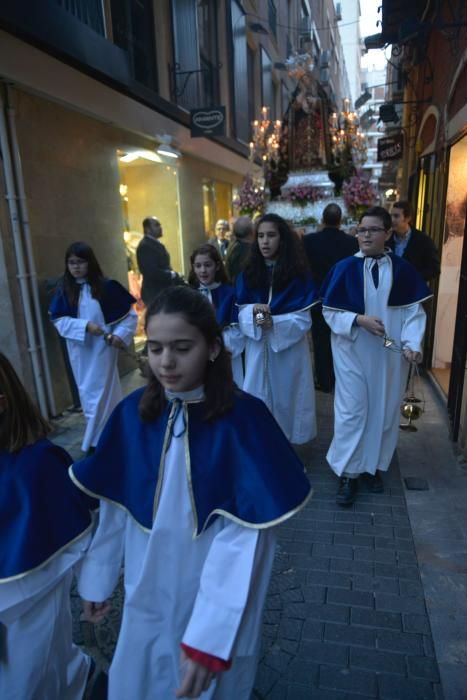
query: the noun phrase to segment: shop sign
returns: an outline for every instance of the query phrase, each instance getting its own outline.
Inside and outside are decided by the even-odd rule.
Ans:
[[[378,139],[377,144],[377,162],[395,160],[400,159],[403,155],[403,133],[399,133],[394,136]]]
[[[190,115],[191,137],[215,136],[221,136],[225,135],[225,106],[191,110]]]

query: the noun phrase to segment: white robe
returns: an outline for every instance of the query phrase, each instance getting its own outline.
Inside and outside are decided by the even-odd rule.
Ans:
[[[82,700],[90,665],[90,658],[72,643],[72,621],[70,605],[70,590],[74,568],[79,564],[92,536],[86,533],[41,568],[35,570],[22,577],[0,584],[0,699],[5,700]]]
[[[234,381],[240,389],[243,387],[244,377],[242,354],[245,348],[245,340],[243,334],[240,329],[238,324],[233,323],[223,329],[223,339],[227,350],[231,353],[232,371]],[[214,283],[208,286],[202,286],[198,289],[203,293],[212,305],[213,299],[211,290],[220,286],[220,283]]]
[[[86,332],[86,325],[90,321],[100,326],[104,331],[116,335],[128,346],[131,342],[135,332],[137,323],[137,313],[132,309],[124,319],[112,325],[105,324],[103,313],[99,302],[93,298],[89,284],[83,282],[80,295],[77,318],[63,317],[53,321],[58,332],[66,341],[70,362],[79,393],[84,415],[87,421],[82,447],[83,452],[96,445],[107,420],[115,407],[122,398],[122,394],[117,365],[118,349],[107,345],[102,336],[94,336]]]
[[[383,347],[383,338],[371,334],[364,329],[352,324],[357,314],[323,307],[324,318],[332,330],[331,339],[336,381],[334,407],[334,435],[326,459],[336,474],[357,475],[366,472],[374,475],[376,470],[387,471],[398,441],[400,414],[400,405],[407,380],[409,364],[402,354]],[[390,258],[385,257],[377,260],[379,268],[379,286],[375,288],[371,272],[374,260],[366,257],[364,270],[365,315],[377,316],[383,323],[387,334],[400,347],[421,352],[426,318],[422,305],[417,303],[405,307],[391,308],[387,304],[392,282],[392,267]]]
[[[200,697],[204,700],[248,700],[254,683],[263,608],[275,551],[274,538],[271,532],[247,528],[220,516],[199,538],[193,540],[194,522],[186,476],[186,457],[187,435],[177,437],[183,430],[183,417],[181,412],[176,421],[170,446],[166,456],[163,483],[157,514],[151,531],[144,531],[125,510],[102,500],[99,526],[82,568],[79,583],[79,593],[86,600],[103,601],[110,596],[118,579],[123,557],[125,565],[125,601],[119,638],[109,674],[109,700],[148,700],[173,698],[180,681],[180,642],[199,650],[226,660],[233,658],[231,669],[218,675],[215,683]]]
[[[245,348],[245,338],[238,324],[233,324],[223,329],[223,337],[226,348],[231,354],[233,379],[239,388],[243,388],[244,380],[244,372],[243,367],[242,354]]]
[[[315,393],[310,352],[307,333],[311,327],[311,315],[309,310],[277,315],[273,315],[273,327],[265,331],[255,323],[253,316],[253,304],[243,305],[239,313],[240,328],[245,336],[245,376],[243,389],[263,400],[272,413],[290,442],[303,445],[317,435],[315,404]]]

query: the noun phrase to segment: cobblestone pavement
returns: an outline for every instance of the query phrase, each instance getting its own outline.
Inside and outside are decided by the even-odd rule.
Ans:
[[[360,484],[358,497],[353,507],[342,509],[335,504],[337,481],[324,460],[332,433],[332,396],[317,393],[319,437],[312,445],[299,449],[315,491],[313,498],[301,513],[278,529],[279,543],[263,623],[261,659],[252,700],[354,700],[368,698],[395,700],[442,700],[438,669],[402,482],[396,457],[385,479],[385,493],[372,495]],[[114,611],[107,624],[92,629],[80,622],[78,600],[73,598],[76,637],[106,666],[110,660],[118,629],[121,593],[117,592]],[[83,421],[75,416],[61,420],[56,439],[77,456]],[[127,391],[139,383],[135,376],[126,379]]]
[[[344,509],[335,504],[337,481],[324,460],[331,436],[331,397],[318,394],[319,439],[302,455],[316,493],[303,512],[279,529],[279,548],[264,617],[262,655],[253,698],[261,700],[355,700],[365,698],[385,698],[397,700],[428,700],[442,697],[438,670],[402,484],[396,458],[385,478],[385,494],[370,494],[360,485],[358,498],[352,507]]]

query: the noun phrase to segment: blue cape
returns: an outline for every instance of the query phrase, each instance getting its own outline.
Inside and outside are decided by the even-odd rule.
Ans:
[[[238,307],[236,306],[235,291],[233,287],[225,283],[211,290],[212,301],[215,311],[218,324],[223,328],[234,323],[238,323]]]
[[[65,450],[44,438],[16,453],[0,450],[0,583],[24,576],[43,565],[83,534],[91,526],[92,520],[90,509],[97,506],[97,502],[86,496],[73,485],[68,476],[68,467],[72,460]]]
[[[106,324],[113,324],[119,321],[128,314],[132,305],[136,303],[136,299],[117,281],[109,279],[105,279],[103,283],[102,294],[98,300],[102,310]],[[69,316],[73,318],[77,318],[78,312],[78,305],[72,306],[68,300],[61,285],[56,290],[49,306],[49,314],[52,320],[55,320],[65,316]]]
[[[271,301],[269,305],[271,310],[272,315],[276,315],[290,313],[306,309],[319,302],[317,291],[310,275],[306,274],[305,276],[295,278],[283,289],[273,293]],[[236,290],[237,304],[240,306],[248,304],[268,304],[269,288],[251,288],[247,286],[243,272],[241,272],[236,281]]]
[[[194,537],[201,534],[220,514],[248,527],[261,528],[273,525],[294,515],[310,497],[311,489],[302,465],[286,438],[262,401],[238,390],[231,411],[213,421],[204,421],[205,402],[182,402],[187,425],[185,437],[190,458],[188,486],[194,509]],[[77,485],[91,495],[111,501],[125,508],[143,529],[150,531],[157,511],[156,495],[163,478],[163,453],[171,404],[166,406],[162,415],[155,422],[143,422],[138,415],[138,404],[144,388],[132,393],[117,406],[105,427],[94,454],[70,467],[71,477]]]
[[[340,261],[331,269],[324,281],[320,291],[323,306],[330,308],[353,312],[360,315],[365,313],[364,288],[364,258],[359,256],[351,256]],[[392,253],[386,254],[392,265],[392,285],[388,300],[388,307],[402,307],[420,302],[432,296],[431,291],[415,268],[404,260]]]

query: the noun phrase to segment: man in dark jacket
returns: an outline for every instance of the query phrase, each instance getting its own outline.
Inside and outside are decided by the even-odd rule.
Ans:
[[[254,239],[254,227],[251,219],[247,216],[241,216],[235,222],[233,226],[233,239],[228,248],[225,260],[225,266],[227,275],[231,284],[234,285],[237,277],[244,268],[250,253],[252,243]]]
[[[178,275],[170,268],[170,256],[163,244],[158,240],[163,234],[162,226],[156,217],[148,217],[142,221],[144,236],[138,245],[136,252],[138,266],[143,278],[141,294],[144,303],[147,307],[158,293],[172,284]]]
[[[306,235],[303,240],[313,279],[319,289],[330,269],[340,260],[356,253],[359,249],[357,240],[340,229],[342,213],[341,208],[334,202],[325,207],[322,216],[324,226],[322,230],[317,233]],[[330,336],[330,330],[323,317],[320,305],[312,308],[312,332],[316,381],[316,388],[325,392],[330,392],[334,385],[334,375]]]
[[[228,233],[230,229],[228,221],[223,219],[219,219],[216,223],[215,228],[215,237],[208,240],[208,244],[209,243],[216,247],[221,256],[221,258],[225,258],[229,245]]]
[[[425,233],[414,228],[411,223],[412,219],[412,208],[409,202],[401,200],[393,204],[391,213],[393,234],[388,243],[395,254],[402,257],[414,266],[426,282],[430,282],[437,278],[440,273],[440,260],[438,251],[432,239]]]

